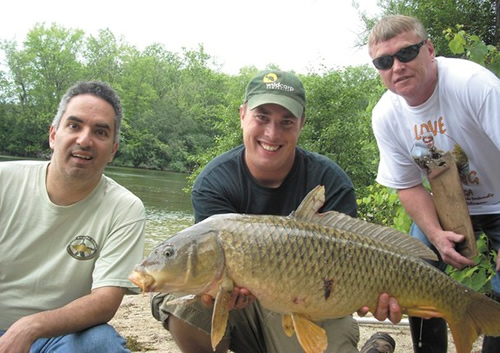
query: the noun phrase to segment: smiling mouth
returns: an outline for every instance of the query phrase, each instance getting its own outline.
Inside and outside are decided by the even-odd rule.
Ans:
[[[263,149],[267,151],[272,152],[276,151],[282,146],[278,145],[272,145],[266,144],[261,142],[260,144]]]
[[[92,158],[91,156],[83,155],[77,153],[73,153],[72,155],[71,153],[71,156],[77,158],[87,160],[91,160]]]

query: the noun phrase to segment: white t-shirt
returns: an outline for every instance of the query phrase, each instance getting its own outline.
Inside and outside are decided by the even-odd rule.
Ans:
[[[51,203],[46,190],[45,181],[48,162],[19,161],[15,162],[0,162],[0,330],[5,330],[20,317],[47,310],[58,308],[89,293],[93,289],[106,286],[124,287],[135,291],[135,286],[128,280],[128,276],[143,256],[144,244],[145,210],[140,199],[108,177],[103,176],[96,188],[84,199],[70,206],[59,206]]]
[[[374,132],[380,152],[380,162],[376,181],[385,186],[397,189],[403,189],[415,186],[422,182],[422,176],[426,176],[426,170],[420,168],[415,159],[430,152],[429,148],[432,143],[438,152],[454,151],[459,160],[457,163],[466,199],[471,215],[500,213],[500,80],[491,72],[479,65],[466,60],[438,57],[438,83],[431,97],[422,105],[410,107],[403,98],[389,91],[384,94],[373,110],[372,123]]]

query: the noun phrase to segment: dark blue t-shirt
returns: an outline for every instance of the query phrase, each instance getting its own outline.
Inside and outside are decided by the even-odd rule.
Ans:
[[[192,200],[196,223],[214,214],[233,213],[287,215],[296,209],[308,192],[318,185],[325,185],[326,201],[320,212],[333,210],[347,214],[353,217],[357,216],[357,207],[354,189],[351,181],[343,170],[334,162],[324,156],[296,147],[296,154],[294,164],[290,172],[278,188],[270,188],[259,185],[252,176],[244,160],[244,146],[241,145],[214,158],[199,175],[195,181],[192,192]]]

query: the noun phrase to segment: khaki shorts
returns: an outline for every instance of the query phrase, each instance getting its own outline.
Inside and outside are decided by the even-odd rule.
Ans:
[[[224,338],[230,340],[230,350],[237,353],[290,353],[303,351],[295,335],[291,337],[286,336],[282,327],[282,320],[281,315],[265,310],[257,301],[244,309],[230,311],[228,326]],[[163,305],[164,300],[172,300],[176,296],[160,293],[152,297],[151,302],[153,316],[166,327],[165,322],[170,314],[175,316],[209,334],[210,334],[212,310],[202,305],[200,301],[187,305]],[[357,347],[359,340],[359,328],[352,316],[327,320],[316,323],[326,330],[328,338],[328,345],[326,353],[359,353]]]

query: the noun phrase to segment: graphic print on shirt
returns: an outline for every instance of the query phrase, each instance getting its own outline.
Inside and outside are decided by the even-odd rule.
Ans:
[[[446,151],[436,146],[434,137],[431,133],[426,135],[423,135],[421,141],[415,142],[412,151],[412,156],[414,160],[419,166],[420,168],[428,170],[430,163],[434,163],[438,166],[443,164],[442,158]],[[462,183],[466,185],[470,184],[468,178],[470,174],[468,157],[459,145],[453,141],[453,146],[451,153],[457,165],[459,175]],[[452,140],[452,138],[446,135],[443,136]],[[478,182],[477,177],[474,181]]]
[[[88,236],[81,235],[74,238],[69,244],[66,249],[69,254],[73,257],[78,260],[88,260],[94,258],[98,251],[98,246],[96,241],[92,237]]]
[[[467,155],[453,137],[448,134],[448,130],[446,126],[445,120],[442,116],[437,119],[412,125],[413,139],[413,146],[411,150],[411,155],[416,164],[421,168],[425,170],[425,175],[429,170],[430,163],[435,163],[435,167],[442,163],[442,158],[445,153],[449,151],[456,163],[460,179],[463,187],[466,200],[469,205],[479,205],[487,203],[487,200],[495,195],[489,193],[485,195],[474,195],[474,186],[480,186],[480,179],[478,171],[470,168],[469,159]]]

